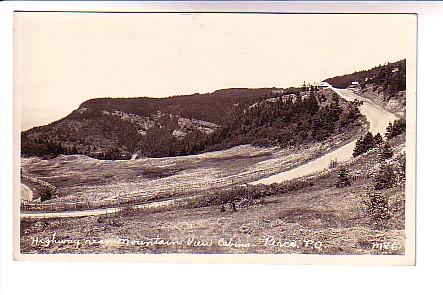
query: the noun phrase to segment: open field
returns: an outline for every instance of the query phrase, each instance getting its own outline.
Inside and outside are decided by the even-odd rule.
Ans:
[[[363,126],[320,143],[315,144],[308,147],[302,146],[295,148],[259,148],[248,145],[238,146],[228,150],[212,152],[196,155],[165,158],[151,158],[117,161],[99,160],[80,155],[60,156],[56,158],[44,160],[37,158],[22,158],[21,168],[24,174],[46,182],[58,188],[58,197],[38,204],[44,204],[74,202],[117,202],[122,200],[129,201],[141,197],[147,200],[157,199],[162,197],[180,194],[189,194],[246,184],[269,175],[290,169],[317,157],[347,142],[353,138],[366,132],[367,124]],[[38,189],[38,185],[28,182],[28,186]]]
[[[304,187],[285,192],[277,192],[243,207],[239,202],[236,211],[228,206],[212,205],[206,206],[195,205],[163,210],[127,210],[113,214],[75,218],[33,220],[23,219],[21,223],[21,253],[301,253],[324,254],[403,254],[405,237],[404,232],[404,187],[401,182],[392,188],[382,190],[382,194],[388,196],[391,218],[381,223],[374,222],[366,213],[364,202],[364,192],[371,181],[371,176],[377,168],[377,151],[374,150],[355,159],[348,167],[351,175],[355,175],[351,186],[344,188],[336,188],[337,176],[335,172],[308,181]],[[404,135],[392,141],[395,157],[403,152],[404,145]]]
[[[327,179],[300,191],[274,195],[248,208],[239,207],[237,212],[230,210],[221,213],[219,206],[170,210],[154,213],[140,211],[119,213],[114,215],[85,217],[80,218],[38,220],[22,221],[22,253],[212,253],[305,253],[328,254],[403,254],[404,232],[403,216],[397,216],[382,228],[377,228],[365,214],[361,193],[364,189],[366,182],[362,180],[345,189],[338,189],[331,185],[325,185],[335,179]],[[107,241],[92,247],[82,244],[78,246],[71,244],[32,245],[32,239],[51,239],[55,233],[54,240],[81,240],[85,239]],[[399,248],[384,250],[373,248],[374,243],[394,242]],[[387,192],[391,197],[392,202],[405,200],[399,189],[392,189]],[[174,245],[148,244],[156,238],[166,241],[183,243]],[[193,244],[187,245],[188,238],[210,243],[211,245],[198,247]],[[279,242],[295,242],[293,247],[277,246],[271,240]],[[231,240],[231,246],[220,245],[220,239]],[[249,247],[238,246],[240,243],[244,245],[249,243]]]
[[[239,146],[226,150],[195,155],[167,158],[149,158],[124,161],[97,160],[85,156],[73,155],[44,160],[35,158],[22,159],[22,171],[26,179],[37,179],[39,184],[56,186],[58,197],[25,208],[34,208],[44,218],[32,218],[32,212],[23,212],[21,223],[21,253],[254,253],[365,254],[403,255],[406,236],[404,231],[405,209],[404,179],[400,179],[392,186],[379,191],[388,201],[386,212],[390,218],[376,219],[368,212],[366,194],[380,168],[379,147],[349,160],[351,149],[336,167],[327,167],[335,152],[353,145],[356,138],[366,133],[369,127],[366,121],[362,126],[323,142],[312,145],[286,149],[280,148],[259,148],[248,145]],[[385,111],[367,103],[365,107],[371,131],[382,132],[389,121],[396,117],[380,115]],[[396,168],[405,147],[405,134],[391,140],[394,158],[386,162]],[[97,214],[81,215],[78,206],[70,207],[65,204],[89,204],[93,203],[98,201],[111,211],[96,209]],[[338,169],[343,166],[349,171],[351,186],[337,188]],[[265,185],[251,186],[272,175],[281,175],[285,170],[294,175],[289,178]],[[306,174],[294,174],[300,168],[322,159],[322,155],[331,156],[321,165],[321,169],[313,168]],[[68,214],[57,217],[57,204]],[[339,94],[354,98],[354,93],[344,91]],[[44,211],[55,211],[51,217]],[[36,181],[26,183],[32,186]]]

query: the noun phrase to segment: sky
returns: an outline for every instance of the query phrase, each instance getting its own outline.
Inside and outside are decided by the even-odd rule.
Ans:
[[[360,70],[414,56],[416,19],[414,15],[397,15],[269,14],[117,14],[95,13],[14,13],[14,100],[20,105],[22,130],[52,122],[67,115],[88,99],[100,97],[162,97],[180,94],[204,93],[226,88],[245,87],[283,87],[298,86],[305,82],[318,82],[330,77]]]

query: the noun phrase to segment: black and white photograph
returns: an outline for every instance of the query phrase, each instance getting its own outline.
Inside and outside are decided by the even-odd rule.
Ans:
[[[120,259],[157,260],[187,262],[208,259],[213,262],[236,261],[251,263],[310,263],[413,265],[415,261],[415,181],[417,16],[413,14],[370,14],[236,13],[14,12],[14,111],[16,142],[14,209],[16,243],[14,249],[17,260],[88,257],[104,254],[100,259]]]

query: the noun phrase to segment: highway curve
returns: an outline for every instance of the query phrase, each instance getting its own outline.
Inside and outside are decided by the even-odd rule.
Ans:
[[[356,143],[356,138],[355,140],[336,149],[320,157],[295,168],[252,182],[251,184],[264,184],[268,185],[274,183],[278,183],[312,174],[323,170],[329,167],[331,160],[336,160],[342,162],[346,161],[352,158],[352,154]],[[352,90],[346,89],[338,89],[331,87],[330,88],[347,101],[353,101],[356,99],[363,101],[363,105],[360,107],[360,111],[367,119],[370,125],[369,131],[375,135],[378,131],[381,135],[384,135],[387,126],[397,118],[394,114],[386,110],[367,99],[357,95]]]
[[[355,140],[307,163],[290,170],[267,177],[251,183],[252,184],[265,184],[280,183],[284,181],[304,176],[321,171],[328,167],[331,160],[346,161],[352,158],[353,150],[355,146],[356,140]],[[383,135],[389,122],[393,122],[396,118],[396,116],[370,101],[357,95],[350,90],[344,89],[336,89],[331,87],[336,93],[346,100],[351,101],[358,99],[364,102],[360,109],[361,113],[366,117],[370,125],[369,129],[374,135],[378,132]],[[55,218],[74,217],[93,216],[116,213],[122,211],[125,207],[109,208],[79,211],[55,212],[39,212],[21,213],[21,218]],[[173,205],[176,200],[168,200],[132,206],[128,208],[148,208],[167,207]],[[32,191],[22,184],[21,193],[23,198],[32,198]]]

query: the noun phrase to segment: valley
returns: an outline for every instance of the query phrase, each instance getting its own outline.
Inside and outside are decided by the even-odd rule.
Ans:
[[[330,86],[322,88],[310,85],[277,93],[268,89],[255,90],[259,96],[251,97],[248,89],[237,89],[187,97],[182,105],[180,100],[124,99],[95,99],[86,102],[65,119],[24,132],[22,144],[30,144],[21,159],[22,186],[21,219],[21,253],[204,253],[235,254],[244,253],[363,254],[403,255],[405,240],[405,149],[404,114],[398,109],[394,111],[381,103],[385,96],[375,98],[362,94],[362,87],[337,88]],[[227,112],[216,115],[204,112],[206,99],[228,93],[236,93],[223,107]],[[333,78],[336,83],[354,79],[352,75],[345,79]],[[387,249],[376,246],[384,243],[397,246]],[[390,99],[400,101],[400,96],[390,95]],[[200,102],[189,108],[189,100]],[[372,76],[372,83],[377,83],[379,76]],[[92,126],[90,130],[81,131],[84,126]],[[237,94],[245,96],[239,101]],[[202,101],[204,108],[197,107]]]

